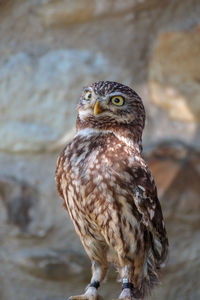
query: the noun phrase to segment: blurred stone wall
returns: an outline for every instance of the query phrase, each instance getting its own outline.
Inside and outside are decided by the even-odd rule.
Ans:
[[[81,291],[87,283],[89,276],[89,262],[75,233],[72,225],[57,195],[54,180],[54,171],[58,154],[73,135],[76,115],[76,107],[82,87],[97,80],[114,80],[130,85],[142,96],[146,108],[147,120],[143,139],[145,154],[156,180],[169,232],[171,253],[168,266],[162,276],[163,285],[154,292],[152,299],[200,299],[200,294],[198,278],[200,243],[199,229],[200,159],[199,149],[200,139],[200,2],[196,0],[121,0],[0,0],[0,300],[59,300]],[[111,272],[101,292],[105,299],[113,299],[120,292],[120,286],[115,281],[115,273]]]

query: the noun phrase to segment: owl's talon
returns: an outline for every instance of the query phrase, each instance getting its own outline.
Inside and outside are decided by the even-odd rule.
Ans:
[[[72,296],[66,300],[103,300],[103,298],[101,296],[96,294],[97,295],[91,294],[84,294],[82,295]]]
[[[77,295],[79,296],[74,296],[67,299],[68,300],[103,300],[103,298],[102,297],[98,295],[97,297],[89,296],[90,297],[83,295]]]
[[[130,298],[127,297],[123,298],[118,298],[114,300],[143,300],[141,299],[137,299],[132,297]]]
[[[120,298],[114,299],[117,300],[141,300],[143,299],[135,298],[133,295],[133,293],[131,288],[123,288],[123,289],[119,297]],[[129,284],[131,284],[130,282]]]
[[[129,297],[125,297],[121,298],[114,299],[116,300],[144,300],[142,298],[138,299],[139,298]]]

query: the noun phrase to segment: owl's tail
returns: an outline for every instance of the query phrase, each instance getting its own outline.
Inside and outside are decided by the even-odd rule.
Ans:
[[[148,254],[146,262],[144,268],[144,274],[139,292],[141,298],[142,298],[151,294],[151,290],[157,285],[159,284],[159,280],[158,277],[160,270],[164,265],[165,260],[167,259],[168,253],[168,242],[167,238],[162,240],[163,241],[156,241],[158,240],[152,237],[151,241],[152,243],[151,248]]]
[[[141,286],[139,290],[138,296],[143,299],[146,296],[150,296],[151,294],[152,289],[159,284],[158,274],[158,270],[155,267],[154,263],[151,259],[148,259],[147,263],[146,261],[146,271],[142,280]]]
[[[157,268],[159,269],[166,260],[168,256],[168,240],[166,236],[162,237],[153,237],[152,233],[150,231],[151,248],[152,252],[156,265]]]

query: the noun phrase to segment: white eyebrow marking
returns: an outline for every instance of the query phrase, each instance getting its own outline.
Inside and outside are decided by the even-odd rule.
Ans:
[[[112,97],[113,96],[120,95],[124,97],[124,98],[128,95],[126,95],[123,93],[119,91],[116,91],[111,93],[110,92],[109,97],[111,96]]]

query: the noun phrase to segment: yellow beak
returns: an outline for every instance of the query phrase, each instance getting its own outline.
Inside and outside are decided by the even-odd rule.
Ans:
[[[103,111],[101,107],[100,108],[100,104],[99,100],[97,100],[94,107],[94,114],[95,116]]]

